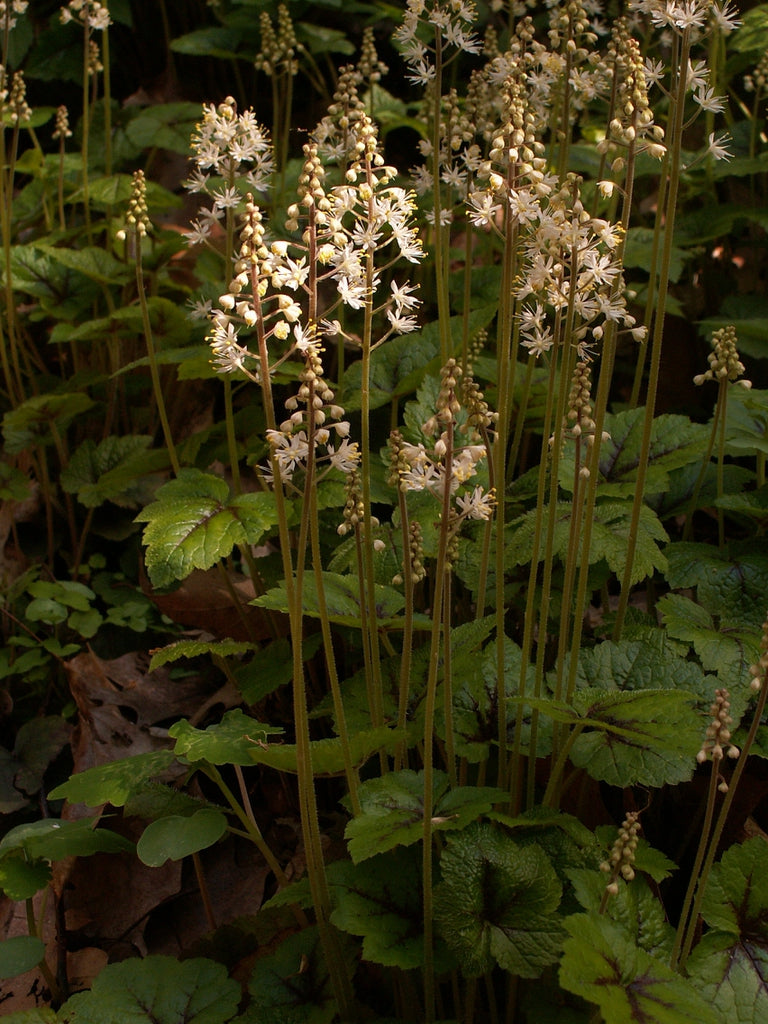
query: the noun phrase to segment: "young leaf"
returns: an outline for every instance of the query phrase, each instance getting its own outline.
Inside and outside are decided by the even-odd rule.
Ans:
[[[108,803],[116,807],[122,806],[134,790],[140,787],[146,780],[161,775],[174,761],[174,754],[166,749],[128,757],[86,770],[71,777],[48,794],[49,800],[65,799],[72,803],[83,803],[92,808]]]
[[[47,861],[41,860],[28,860],[22,850],[16,850],[0,858],[0,888],[9,899],[16,901],[26,900],[32,897],[39,891],[46,887],[51,877],[51,870]]]
[[[50,424],[54,424],[59,432],[64,432],[68,426],[75,418],[92,408],[94,403],[90,397],[80,392],[57,394],[45,394],[32,397],[5,413],[2,428],[7,454],[18,454],[28,448],[45,445],[53,444],[53,436],[48,428]]]
[[[497,965],[521,977],[538,977],[546,966],[557,959],[564,934],[557,913],[562,890],[554,869],[542,849],[535,844],[521,847],[493,825],[482,824],[469,827],[449,839],[441,860],[442,880],[435,890],[435,918],[447,943],[458,959],[466,976],[476,977]]]
[[[630,883],[619,879],[617,893],[608,900],[605,911],[606,915],[633,937],[639,947],[659,959],[668,961],[673,947],[675,932],[667,920],[664,906],[650,888],[645,878],[638,874]],[[576,897],[585,910],[598,912],[607,882],[606,875],[592,869],[578,869],[568,872]]]
[[[60,1018],[67,1024],[150,1024],[225,1024],[236,1015],[240,996],[240,986],[228,977],[225,966],[207,959],[197,958],[179,962],[168,956],[149,956],[107,965],[94,980],[91,990],[75,994],[62,1007]]]
[[[153,867],[160,867],[168,860],[178,860],[214,845],[223,835],[227,827],[226,817],[221,811],[211,807],[202,807],[190,816],[172,815],[160,818],[147,826],[137,844],[136,851],[139,858],[144,864]]]
[[[73,454],[68,464],[62,472],[60,478],[63,490],[77,495],[78,500],[87,508],[95,508],[109,500],[123,507],[136,506],[141,498],[135,489],[136,479],[162,469],[169,463],[165,451],[147,451],[152,439],[146,435],[126,435],[121,437],[114,435],[106,438],[97,445],[93,439],[87,438]]]
[[[159,489],[155,500],[136,517],[137,521],[147,523],[143,536],[146,547],[146,569],[154,586],[164,588],[186,577],[194,568],[207,569],[229,554],[236,545],[257,544],[276,521],[275,496],[262,492],[232,496],[225,481],[214,475],[194,469],[183,469],[179,476]]]
[[[231,657],[258,649],[257,645],[248,642],[225,639],[217,641],[206,641],[180,640],[154,651],[151,658],[149,668],[150,672],[166,664],[185,658],[195,658],[205,655],[214,655],[222,658]]]
[[[283,728],[265,725],[246,715],[240,708],[227,711],[220,722],[199,731],[185,720],[181,720],[169,728],[169,736],[176,740],[174,750],[175,756],[191,762],[204,761],[217,765],[227,764],[250,765],[254,763],[253,753],[267,743],[269,737],[282,734]]]
[[[399,846],[408,846],[421,840],[424,814],[424,773],[404,770],[364,782],[359,791],[362,814],[348,823],[345,833],[352,860],[356,863]],[[451,791],[446,773],[435,771],[433,782],[432,811],[433,829],[438,830],[462,829],[480,815],[490,811],[494,803],[503,802],[505,798],[503,791],[486,787],[463,786]]]
[[[41,962],[45,955],[45,943],[39,938],[32,936],[17,936],[0,941],[0,979],[12,978],[25,973]]]
[[[573,915],[563,922],[571,936],[565,941],[560,970],[561,987],[599,1005],[605,1024],[716,1024],[721,1019],[690,981],[673,972],[666,962],[656,959],[636,944],[632,935],[606,917],[595,913]]]
[[[121,836],[108,830],[94,827],[94,822],[88,818],[75,821],[52,819],[44,819],[17,826],[8,831],[0,842],[0,858],[19,849],[31,860],[41,859],[53,861],[72,856],[86,856],[100,852],[116,852],[133,849],[133,843]]]

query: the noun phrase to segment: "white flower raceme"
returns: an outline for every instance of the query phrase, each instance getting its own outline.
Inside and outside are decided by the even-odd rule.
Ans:
[[[61,19],[62,23],[77,21],[86,26],[91,30],[105,31],[111,23],[107,5],[96,0],[70,0],[67,6],[61,8]]]

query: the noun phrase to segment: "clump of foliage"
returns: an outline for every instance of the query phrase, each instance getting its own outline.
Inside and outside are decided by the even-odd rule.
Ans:
[[[468,0],[357,3],[347,25],[336,3],[213,3],[202,24],[182,32],[161,2],[168,57],[236,71],[227,92],[195,101],[119,105],[111,95],[110,34],[132,26],[129,3],[71,0],[54,24],[20,1],[0,3],[2,140],[0,167],[3,607],[0,889],[25,908],[27,931],[0,942],[0,976],[37,970],[46,992],[39,1005],[8,1017],[20,1022],[514,1021],[760,1021],[768,1016],[767,828],[758,777],[766,749],[768,554],[765,246],[767,5],[738,12],[729,0],[476,4]],[[208,935],[176,956],[114,957],[81,992],[67,968],[68,857],[155,867],[190,864]],[[248,849],[267,882],[257,913],[222,921],[207,875],[211,855],[229,843]],[[80,114],[73,129],[66,106],[31,108],[25,95],[56,48]],[[188,159],[184,172],[162,187],[157,163],[175,153]],[[274,814],[265,795],[277,780],[283,797]],[[56,902],[59,931],[52,937],[46,899]],[[277,838],[293,822],[291,850]]]

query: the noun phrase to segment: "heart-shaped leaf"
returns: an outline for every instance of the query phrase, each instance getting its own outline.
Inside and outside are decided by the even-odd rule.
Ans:
[[[137,854],[143,863],[152,867],[162,866],[167,860],[178,860],[214,845],[226,831],[227,823],[225,815],[215,808],[203,807],[190,816],[173,815],[161,818],[149,824],[137,843]]]

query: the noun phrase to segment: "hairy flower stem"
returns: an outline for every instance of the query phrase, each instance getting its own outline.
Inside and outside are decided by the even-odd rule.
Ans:
[[[505,789],[508,785],[507,766],[508,759],[507,736],[507,716],[505,686],[505,615],[506,605],[504,595],[505,565],[504,561],[505,497],[508,471],[507,454],[519,339],[518,331],[513,331],[514,304],[513,285],[517,270],[517,224],[508,213],[505,220],[505,238],[501,277],[502,283],[498,321],[497,344],[498,415],[496,436],[493,453],[493,472],[499,496],[496,512],[496,549],[495,554],[496,594],[496,651],[498,737],[498,786]],[[507,173],[507,187],[512,188],[514,170],[511,165]]]
[[[701,491],[715,446],[716,441],[720,436],[721,442],[718,451],[718,497],[722,496],[722,464],[726,405],[728,383],[727,379],[718,381],[718,396],[712,421],[711,428],[707,449],[704,455],[688,508],[682,536],[682,541],[689,541],[692,535],[693,527],[693,517],[697,507]],[[718,519],[719,533],[722,520],[722,509],[718,509]],[[724,546],[724,538],[720,536],[720,548]]]
[[[173,471],[176,476],[181,472],[181,467],[173,438],[167,413],[150,319],[143,274],[141,254],[141,240],[134,235],[136,252],[135,253],[136,281],[141,312],[144,335],[147,346],[150,370],[156,404],[166,446]]]
[[[398,486],[398,498],[403,546],[403,577],[405,602],[402,647],[398,693],[398,731],[403,733],[403,739],[398,744],[395,754],[395,771],[401,770],[405,766],[407,758],[407,739],[405,738],[410,682],[414,621],[414,577],[410,549],[411,542],[408,511],[405,494]]]
[[[521,807],[522,793],[521,761],[522,757],[521,742],[526,682],[534,641],[538,570],[539,562],[538,558],[544,526],[549,457],[545,444],[542,450],[538,476],[536,511],[532,549],[533,553],[529,567],[520,672],[517,695],[518,699],[510,775],[512,813],[518,813]],[[550,359],[543,428],[544,438],[551,436],[553,423],[557,378],[557,349],[555,348]],[[531,748],[529,752],[529,771],[534,772],[535,756]]]
[[[444,582],[447,569],[448,534],[451,502],[452,452],[452,435],[447,448],[445,460],[445,484],[443,492],[432,614],[429,667],[424,704],[424,744],[423,763],[424,797],[423,801],[422,860],[424,953],[424,986],[425,1020],[428,1024],[435,1020],[435,991],[433,938],[432,825],[434,782],[434,728],[440,656],[440,645],[443,614]]]
[[[435,75],[432,83],[433,95],[432,127],[433,195],[436,290],[440,342],[441,364],[445,365],[452,354],[453,347],[450,330],[449,265],[448,260],[449,241],[447,231],[442,222],[442,191],[439,165],[443,59],[442,36],[440,28],[435,25]]]
[[[768,698],[768,672],[764,672],[762,679],[762,684],[753,714],[753,718],[747,737],[742,745],[740,754],[728,783],[728,789],[725,795],[714,827],[705,859],[697,880],[692,876],[691,885],[696,884],[694,900],[677,963],[677,970],[683,971],[695,937],[700,910],[707,883],[732,803],[761,722]]]
[[[628,606],[641,511],[643,505],[650,447],[658,386],[665,315],[665,308],[669,282],[675,219],[681,167],[682,133],[684,117],[687,69],[690,52],[690,29],[685,29],[682,36],[679,68],[671,113],[673,126],[670,142],[670,158],[664,234],[659,275],[657,308],[654,321],[651,359],[640,453],[630,527],[627,540],[626,564],[621,583],[621,589],[613,634],[615,643],[620,639]]]

